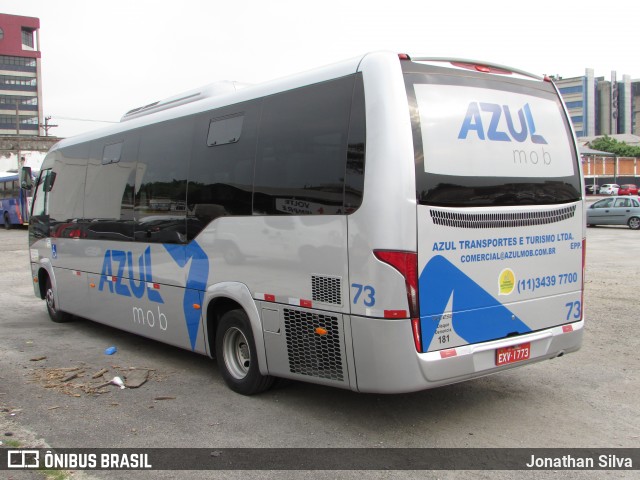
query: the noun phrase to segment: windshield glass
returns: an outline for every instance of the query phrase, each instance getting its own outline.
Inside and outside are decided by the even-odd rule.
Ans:
[[[464,75],[447,75],[431,73],[405,73],[405,79],[412,120],[416,165],[417,197],[421,204],[466,207],[500,205],[552,204],[572,202],[581,198],[579,170],[571,133],[560,102],[551,84],[547,82],[510,79],[506,81],[498,77],[482,78]]]

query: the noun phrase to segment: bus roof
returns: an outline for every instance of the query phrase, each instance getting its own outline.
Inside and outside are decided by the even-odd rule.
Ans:
[[[228,91],[192,102],[178,105],[178,106],[135,118],[131,118],[119,123],[110,125],[100,129],[63,140],[59,142],[50,149],[52,151],[72,145],[85,142],[152,124],[242,102],[292,89],[341,77],[356,73],[359,65],[364,56],[359,57],[262,83]],[[388,55],[398,55],[389,52]]]
[[[120,122],[97,130],[62,140],[53,146],[50,151],[135,129],[141,127],[234,104],[349,75],[358,72],[365,57],[375,57],[367,59],[375,62],[378,57],[387,61],[391,58],[404,59],[425,64],[460,68],[462,60],[441,58],[415,57],[388,51],[377,51],[321,67],[254,85],[245,84],[229,81],[215,82],[209,85],[160,100],[141,107],[135,108],[124,114]],[[540,77],[508,67],[499,67],[519,76],[541,79]],[[486,62],[477,62],[470,60],[463,61],[486,65],[492,65]],[[233,88],[221,88],[221,84],[233,85]],[[183,98],[194,97],[195,101],[183,101]],[[162,104],[175,104],[172,108],[163,107]],[[144,114],[145,109],[150,113]]]

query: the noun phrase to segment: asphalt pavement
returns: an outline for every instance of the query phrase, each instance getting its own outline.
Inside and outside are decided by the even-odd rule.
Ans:
[[[214,360],[85,320],[60,325],[49,321],[44,303],[32,294],[26,230],[0,231],[0,408],[2,416],[0,435],[4,447],[19,446],[148,448],[153,447],[251,448],[394,447],[588,447],[640,447],[640,417],[638,411],[640,359],[638,301],[640,289],[640,232],[623,227],[601,227],[587,229],[586,326],[583,349],[564,357],[459,384],[411,394],[395,395],[361,394],[345,390],[295,382],[252,397],[241,396],[226,388]],[[306,478],[468,478],[465,472],[445,471],[307,471],[126,472],[98,471],[83,474],[85,478],[266,478],[283,479]],[[638,478],[631,472],[544,472],[474,471],[473,478],[502,479],[574,478]],[[147,378],[138,388],[121,389],[113,385],[99,386],[103,370],[126,377],[136,371]],[[11,472],[7,478],[43,478],[34,473]],[[117,346],[117,354],[105,356],[106,347]],[[84,478],[77,472],[70,478]]]

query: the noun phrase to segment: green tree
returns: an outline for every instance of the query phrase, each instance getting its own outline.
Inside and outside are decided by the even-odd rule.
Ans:
[[[605,134],[604,136],[596,139],[589,143],[590,148],[606,152],[613,153],[621,157],[640,157],[640,147],[636,146],[631,146],[623,142],[619,142]]]

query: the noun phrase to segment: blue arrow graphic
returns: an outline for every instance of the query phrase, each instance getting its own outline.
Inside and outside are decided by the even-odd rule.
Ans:
[[[445,258],[441,256],[435,256],[426,265],[419,278],[419,291],[423,348],[428,349],[449,301],[453,295],[451,311],[453,331],[468,343],[475,343],[502,338],[513,333],[526,333],[532,330],[500,302]]]

